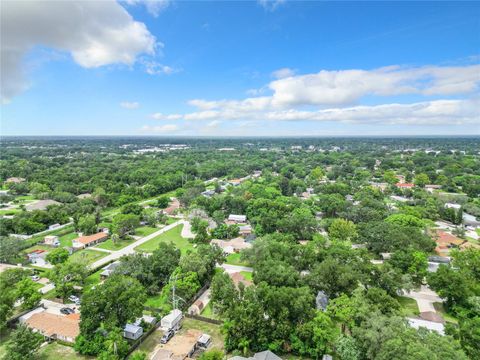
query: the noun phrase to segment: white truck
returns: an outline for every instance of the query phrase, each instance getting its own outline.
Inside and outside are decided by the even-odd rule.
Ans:
[[[172,331],[177,331],[181,328],[183,316],[182,311],[181,311],[177,309],[173,309],[168,315],[164,316],[161,320],[161,328],[165,330],[165,331],[174,330]]]

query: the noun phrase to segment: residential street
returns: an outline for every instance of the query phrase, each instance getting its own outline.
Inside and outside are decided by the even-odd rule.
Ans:
[[[125,255],[131,254],[135,252],[135,248],[140,245],[171,229],[180,224],[184,223],[184,220],[180,220],[166,226],[151,234],[142,238],[127,246],[117,251],[113,252],[109,255],[93,263],[89,266],[92,270],[100,267],[112,261],[120,258]]]

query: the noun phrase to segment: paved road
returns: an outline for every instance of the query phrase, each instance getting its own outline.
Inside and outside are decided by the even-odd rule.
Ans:
[[[253,272],[253,268],[244,266],[233,265],[227,264],[222,264],[221,267],[228,273],[234,273],[244,271],[249,272]]]
[[[100,267],[110,262],[120,258],[125,255],[131,254],[135,252],[135,248],[140,245],[171,229],[180,224],[183,224],[184,222],[182,219],[171,224],[166,226],[159,230],[149,235],[144,237],[125,247],[117,251],[113,252],[109,255],[91,264],[90,267],[91,269],[95,269]]]

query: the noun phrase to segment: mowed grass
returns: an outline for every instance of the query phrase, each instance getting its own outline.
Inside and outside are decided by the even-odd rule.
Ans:
[[[181,232],[183,227],[183,223],[159,235],[135,248],[135,250],[145,252],[152,252],[157,249],[159,244],[163,242],[167,243],[172,242],[175,246],[181,250],[182,254],[184,254],[189,250],[193,250],[194,248],[192,244],[186,239],[181,236]]]
[[[69,261],[71,261],[80,262],[85,264],[88,265],[108,255],[108,253],[106,252],[96,251],[92,249],[85,249],[74,253],[69,257]]]
[[[401,311],[404,316],[417,316],[419,315],[419,311],[417,303],[414,299],[406,297],[400,296],[396,298],[399,303],[400,303],[401,307]]]
[[[115,251],[119,250],[131,244],[136,240],[132,238],[120,239],[115,243],[114,244],[111,238],[95,246],[96,247],[108,250]]]
[[[72,240],[77,238],[79,237],[77,233],[73,232],[72,232],[59,237],[60,245],[62,247],[72,247]]]
[[[218,315],[213,312],[213,308],[211,302],[209,302],[206,307],[202,310],[201,315],[202,316],[212,319],[221,320]]]
[[[104,270],[102,269],[99,270],[91,274],[86,278],[85,282],[85,286],[86,288],[90,288],[100,283],[101,282],[100,273]]]
[[[135,235],[138,236],[144,237],[149,235],[159,230],[159,228],[147,226],[143,226],[136,229],[135,230]]]
[[[63,345],[56,342],[52,342],[47,345],[40,348],[35,358],[41,360],[55,360],[59,359],[66,360],[81,360],[94,359],[94,357],[89,357],[81,355],[75,352],[73,347]]]
[[[446,321],[451,323],[458,324],[458,320],[454,317],[446,312],[445,307],[444,309],[443,303],[437,302],[436,302],[433,304],[435,309]]]
[[[227,256],[226,259],[225,263],[232,265],[244,266],[248,266],[250,265],[246,262],[241,260],[241,253],[234,253]]]
[[[245,279],[249,281],[253,281],[253,273],[248,271],[242,271],[240,272],[244,277]]]

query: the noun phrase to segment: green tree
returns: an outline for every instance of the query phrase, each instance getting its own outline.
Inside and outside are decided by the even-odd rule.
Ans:
[[[68,258],[70,254],[69,253],[67,249],[63,248],[56,248],[48,253],[46,257],[46,260],[53,265],[61,264],[67,261]]]
[[[161,209],[167,208],[170,202],[170,198],[167,196],[162,196],[157,199],[157,201],[156,206]]]
[[[42,335],[35,333],[24,325],[20,325],[15,331],[13,331],[9,340],[6,345],[5,358],[3,359],[16,360],[34,359],[37,352],[40,346],[44,340]]]
[[[328,233],[330,238],[341,241],[354,241],[358,236],[355,224],[349,220],[341,219],[335,219],[328,228]]]
[[[119,214],[114,217],[113,221],[112,226],[113,233],[117,234],[120,238],[124,238],[128,234],[134,231],[134,229],[140,225],[140,220],[138,216],[133,214]]]
[[[26,310],[27,309],[31,309],[37,306],[41,299],[41,295],[36,286],[35,282],[27,277],[22,280],[16,285],[17,292],[17,296],[22,302],[22,309]]]
[[[56,294],[64,300],[70,295],[74,292],[74,286],[83,286],[84,282],[90,272],[84,263],[68,261],[64,263],[56,265],[49,273],[49,277],[51,281],[55,284],[55,288]]]
[[[420,173],[415,176],[414,183],[418,186],[423,188],[426,185],[430,183],[430,179],[428,175],[424,173]]]
[[[315,359],[318,359],[325,354],[332,353],[334,344],[339,334],[338,329],[326,313],[318,311],[312,320],[299,326],[292,337],[292,349],[296,352],[303,356],[308,356]]]

